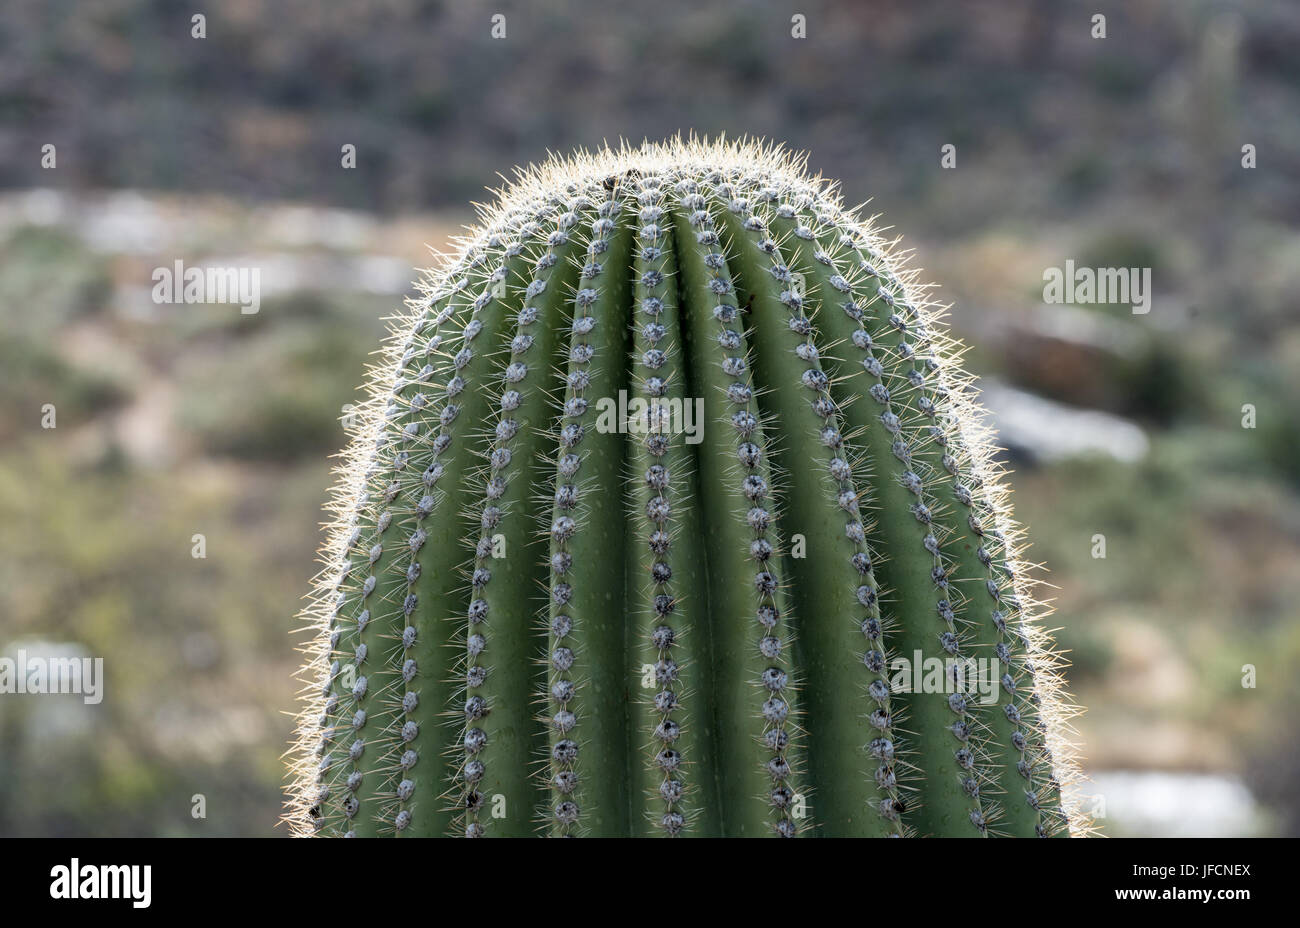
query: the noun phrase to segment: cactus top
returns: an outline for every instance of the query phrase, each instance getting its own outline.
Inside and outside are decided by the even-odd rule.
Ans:
[[[1048,836],[1084,833],[1058,670],[988,430],[939,314],[896,248],[778,146],[677,141],[579,154],[522,171],[422,282],[370,375],[362,422],[341,466],[309,617],[312,629],[288,820],[298,835],[675,835]]]

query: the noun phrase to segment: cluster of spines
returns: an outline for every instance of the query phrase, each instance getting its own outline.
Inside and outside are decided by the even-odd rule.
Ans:
[[[418,632],[414,618],[424,596],[434,603],[442,580],[436,565],[426,566],[421,556],[426,547],[432,518],[458,488],[448,485],[461,462],[472,453],[463,424],[470,416],[463,413],[462,405],[477,394],[486,365],[476,341],[484,327],[481,315],[498,297],[498,285],[504,277],[502,233],[496,233],[465,258],[465,274],[455,283],[448,307],[455,319],[452,331],[429,341],[424,351],[437,362],[420,370],[419,381],[441,380],[441,397],[427,398],[419,405],[427,431],[420,437],[421,455],[397,468],[397,474],[410,473],[408,496],[413,518],[403,554],[411,557],[405,571],[406,588],[401,595],[394,631],[399,640],[398,653],[388,662],[390,747],[376,768],[387,773],[389,780],[380,807],[381,833],[405,833],[417,815],[437,815],[433,797],[442,797],[441,740],[435,733],[445,727],[451,662],[438,638],[438,626]],[[424,593],[417,590],[417,582],[427,574]],[[400,494],[403,488],[394,484],[391,489]],[[420,811],[420,793],[425,797]]]
[[[916,498],[910,508],[920,528],[919,544],[931,558],[931,575],[935,598],[934,611],[939,620],[938,643],[942,654],[959,662],[970,658],[965,622],[953,602],[959,594],[948,579],[953,569],[947,554],[952,528],[945,522],[946,508],[932,493],[934,474],[924,450],[945,444],[943,434],[933,425],[934,403],[922,393],[925,375],[913,365],[917,349],[908,339],[908,323],[898,315],[892,289],[885,287],[878,290],[867,305],[878,310],[882,300],[889,315],[872,340],[893,357],[883,373],[872,369],[870,354],[864,350],[863,371],[876,381],[867,393],[880,408],[879,421],[895,438],[893,456],[903,470],[894,478]],[[967,816],[977,831],[984,834],[997,816],[997,806],[988,801],[987,731],[966,694],[954,690],[946,699],[951,713],[952,755],[959,769],[961,787],[971,803]],[[924,348],[927,344],[927,335],[923,328],[915,333]],[[840,280],[851,293],[851,282],[836,274],[831,280]]]
[[[898,480],[918,497],[912,511],[929,530],[921,541],[934,558],[934,581],[939,597],[935,608],[945,627],[939,641],[946,655],[959,659],[965,658],[963,626],[974,626],[978,619],[968,614],[966,596],[947,581],[956,568],[949,553],[969,541],[987,573],[983,591],[992,599],[989,620],[998,631],[993,653],[1008,670],[996,682],[1001,691],[998,705],[991,707],[1011,724],[1004,740],[996,736],[992,722],[977,717],[975,706],[958,693],[948,699],[956,719],[950,729],[958,741],[954,755],[963,771],[962,787],[973,801],[968,817],[979,833],[987,834],[1007,809],[984,800],[988,784],[997,783],[998,752],[1013,752],[1015,770],[1025,782],[1024,799],[1032,811],[1035,831],[1043,837],[1060,831],[1067,824],[1059,812],[1047,809],[1046,795],[1059,792],[1055,782],[1034,787],[1035,770],[1050,762],[1050,756],[1034,743],[1034,724],[1027,735],[1022,724],[1032,712],[1036,694],[1025,692],[1033,678],[1025,672],[1023,649],[1013,651],[1009,643],[1023,639],[1022,623],[1004,611],[1020,608],[1010,557],[991,556],[984,544],[1002,535],[980,516],[983,480],[973,471],[973,462],[961,460],[970,444],[956,427],[961,418],[952,412],[956,385],[939,358],[957,354],[953,346],[936,350],[935,335],[917,305],[907,298],[905,282],[885,267],[880,251],[856,237],[831,214],[810,209],[817,201],[805,195],[782,208],[784,218],[799,222],[793,234],[808,240],[817,261],[826,266],[830,284],[847,297],[846,312],[865,279],[876,286],[868,306],[884,304],[885,324],[874,338],[861,328],[852,339],[863,352],[862,367],[876,382],[866,393],[881,406],[880,421],[897,437],[892,454],[905,468]],[[849,249],[857,262],[846,272],[839,271],[836,252]],[[895,356],[888,368],[873,355],[873,346],[882,345]],[[952,508],[969,510],[965,519],[941,519]],[[899,418],[895,411],[900,401],[912,418]]]
[[[569,236],[580,217],[563,201],[554,197],[546,209],[529,216],[505,247],[505,257],[522,263],[523,241],[542,232],[542,222],[555,212],[555,226],[533,264],[518,312],[513,316],[514,330],[507,357],[498,374],[494,423],[486,439],[481,478],[483,489],[481,501],[472,513],[478,534],[472,538],[473,555],[470,570],[470,603],[465,619],[463,663],[456,680],[463,683],[460,710],[459,755],[456,772],[455,822],[465,837],[481,837],[488,831],[480,815],[485,799],[480,787],[487,773],[491,724],[489,718],[497,699],[492,685],[501,679],[491,674],[491,609],[489,600],[498,532],[507,518],[522,518],[511,509],[527,488],[527,460],[515,460],[515,445],[522,425],[517,418],[531,391],[541,390],[533,384],[545,375],[547,360],[534,346],[541,328],[553,323],[534,302],[552,286],[552,278],[567,256]],[[493,280],[498,292],[506,292],[510,284],[504,264]]]
[[[409,806],[415,783],[408,775],[417,762],[419,725],[409,717],[420,704],[419,663],[410,653],[419,638],[411,617],[418,603],[421,569],[418,556],[426,537],[424,524],[445,497],[437,487],[441,464],[437,461],[451,437],[446,433],[420,435],[423,412],[435,402],[425,390],[436,375],[436,366],[428,361],[437,358],[445,337],[435,331],[419,352],[413,343],[402,359],[411,364],[423,361],[409,381],[403,376],[395,385],[394,395],[384,415],[391,421],[410,418],[395,434],[397,446],[391,464],[397,479],[384,487],[383,494],[389,505],[407,507],[395,536],[387,541],[399,563],[405,559],[404,582],[394,590],[401,608],[385,603],[391,613],[400,612],[402,620],[395,647],[398,653],[396,661],[388,654],[372,676],[377,684],[389,677],[374,725],[382,732],[382,738],[372,750],[385,752],[400,743],[395,769],[375,796],[380,802],[379,822],[398,834],[408,828],[413,814]],[[379,539],[366,555],[373,565],[383,556],[383,543]],[[440,419],[450,407],[454,419],[453,384],[439,413]],[[391,630],[376,626],[379,646],[394,637]],[[438,315],[439,325],[452,315],[450,300]],[[372,779],[380,776],[384,766],[376,765],[369,775]],[[409,471],[418,475],[418,482],[402,481]],[[355,779],[365,776],[359,769],[352,774]],[[395,663],[399,669],[395,676],[391,669]],[[390,519],[381,513],[381,523]]]
[[[1059,686],[1055,657],[1037,629],[1028,620],[1027,583],[1017,583],[1019,571],[1016,531],[1006,512],[1000,511],[1005,493],[1000,481],[988,479],[983,472],[988,463],[973,459],[970,449],[977,446],[966,433],[976,428],[971,416],[953,415],[950,408],[941,425],[946,436],[941,463],[945,476],[937,491],[967,515],[957,521],[956,534],[974,550],[974,557],[984,569],[985,582],[973,593],[972,599],[987,603],[987,621],[995,628],[994,655],[1007,670],[998,681],[1004,700],[990,726],[1003,730],[997,741],[1009,755],[1010,764],[1023,782],[1006,802],[1023,803],[1033,811],[1035,833],[1042,837],[1068,834],[1070,823],[1061,803],[1060,786],[1052,770],[1053,760],[1040,710],[1043,692]],[[932,404],[952,395],[957,378],[931,358],[927,360],[937,373]],[[916,308],[902,300],[896,300],[894,305],[916,317]],[[984,444],[991,444],[991,437],[985,435]],[[972,601],[971,612],[979,611]]]
[[[821,305],[829,314],[840,308],[855,327],[848,339],[861,353],[862,372],[873,381],[857,400],[867,403],[872,411],[868,428],[888,437],[891,456],[900,470],[888,477],[915,497],[909,508],[918,524],[915,541],[931,559],[930,577],[936,596],[935,609],[942,623],[935,636],[944,655],[959,661],[964,658],[961,622],[947,600],[951,567],[944,554],[943,539],[946,533],[938,503],[930,496],[918,449],[931,435],[924,421],[934,413],[933,403],[924,398],[916,411],[905,401],[908,393],[923,384],[923,375],[917,370],[902,372],[915,356],[915,347],[905,340],[906,327],[895,313],[873,333],[866,330],[872,316],[866,310],[879,310],[878,295],[865,299],[856,292],[853,282],[837,270],[834,259],[818,240],[815,230],[825,223],[825,216],[808,212],[815,201],[796,190],[785,191],[791,199],[776,206],[775,220],[791,238],[791,260],[798,260],[809,278],[816,279]],[[969,801],[968,819],[982,833],[997,813],[985,800],[982,786],[987,780],[980,734],[983,729],[963,692],[952,692],[946,700],[953,719],[948,727],[953,736],[951,755],[957,766],[961,787]],[[882,630],[869,619],[862,626],[871,647],[863,659],[870,670],[886,667],[886,654],[877,649]],[[902,760],[913,755],[904,739],[894,738],[886,729],[871,746],[874,754],[889,751]],[[897,791],[880,799],[879,810],[883,817],[896,821],[902,808]],[[883,766],[876,771],[877,786],[897,789],[896,774]],[[872,582],[859,589],[859,602],[875,604],[881,593]],[[873,722],[888,722],[890,717],[878,708],[871,716]]]
[[[344,703],[330,701],[337,729],[351,727],[351,741],[346,745],[347,764],[333,780],[343,785],[338,808],[343,814],[342,832],[350,836],[370,826],[368,802],[385,794],[377,772],[361,763],[368,752],[374,756],[385,751],[391,737],[384,724],[383,653],[387,637],[382,616],[388,616],[395,590],[377,590],[384,565],[401,560],[399,528],[393,528],[395,508],[401,515],[401,488],[390,475],[403,469],[410,458],[410,447],[418,444],[418,412],[426,397],[418,388],[430,379],[434,371],[412,344],[404,351],[400,373],[383,408],[381,426],[372,437],[376,459],[391,450],[393,471],[375,465],[366,473],[367,485],[358,500],[355,517],[358,525],[349,541],[349,551],[363,559],[366,570],[358,585],[348,590],[350,598],[340,602],[341,607],[351,606],[348,643],[351,647],[351,691],[343,693]],[[428,316],[412,331],[412,343],[427,327],[434,330],[429,343],[438,344],[438,327],[447,320],[451,309],[441,306],[435,315]],[[415,579],[409,569],[403,597],[412,596]],[[322,827],[332,818],[327,815],[320,819]]]
[[[582,527],[577,511],[583,490],[584,443],[596,413],[588,395],[596,348],[590,337],[598,325],[611,325],[610,319],[600,320],[591,311],[601,297],[597,279],[604,269],[603,262],[623,204],[612,196],[597,206],[572,306],[567,370],[564,378],[565,398],[559,421],[550,535],[549,585],[548,714],[544,720],[550,732],[547,786],[551,800],[542,822],[555,835],[571,835],[579,831],[582,808],[578,800],[581,777],[578,764],[580,750],[581,668],[577,667],[583,630],[578,629],[568,607],[576,580],[571,542]],[[589,208],[591,204],[584,195],[578,205]]]
[[[327,752],[319,767],[323,799],[336,798],[336,808],[322,804],[314,827],[325,830],[332,822],[341,834],[400,832],[410,823],[411,813],[404,806],[414,786],[403,774],[414,766],[419,754],[410,744],[419,728],[392,711],[409,712],[419,703],[416,662],[404,657],[397,666],[403,692],[392,706],[396,681],[385,683],[394,662],[385,649],[404,651],[415,643],[415,629],[404,620],[395,635],[391,617],[409,618],[415,608],[420,568],[416,558],[425,536],[420,524],[437,506],[438,457],[446,448],[450,434],[421,435],[420,428],[431,414],[429,393],[444,339],[440,329],[453,314],[450,295],[429,301],[403,343],[397,374],[365,439],[373,449],[374,461],[364,472],[351,518],[354,527],[344,545],[334,612],[348,624],[331,632],[331,682],[322,719],[323,743],[351,728],[350,740],[344,747],[348,762],[335,771],[335,757]],[[482,252],[469,252],[450,293],[464,292]],[[453,376],[445,387],[447,397],[438,418],[454,418],[452,398],[464,384]],[[399,566],[404,581],[380,591],[379,578],[390,563]],[[342,657],[350,657],[350,689],[336,686]],[[392,768],[372,762],[376,756],[386,756],[398,743],[405,744]],[[353,557],[365,561],[365,574],[356,576]],[[386,782],[395,770],[398,783]]]
[[[735,216],[740,226],[736,233],[743,247],[752,248],[779,288],[779,301],[787,311],[786,324],[794,354],[804,365],[799,382],[809,397],[807,408],[815,420],[818,439],[826,457],[822,464],[835,506],[843,515],[847,549],[845,583],[852,586],[855,601],[862,611],[856,618],[865,641],[862,661],[870,676],[864,688],[870,710],[865,712],[867,749],[877,765],[871,775],[879,795],[874,810],[887,824],[886,834],[902,836],[901,814],[906,807],[899,780],[896,727],[901,723],[901,711],[892,697],[888,674],[889,659],[884,637],[889,624],[880,612],[881,591],[873,570],[874,554],[868,542],[870,523],[864,523],[862,511],[864,497],[854,473],[860,467],[849,445],[854,436],[845,433],[840,408],[831,392],[831,379],[822,367],[817,328],[804,307],[812,293],[804,293],[772,225],[782,191],[759,180],[718,186],[719,205]],[[842,307],[849,315],[862,312],[849,300]]]
[[[681,690],[684,665],[678,660],[682,630],[677,624],[678,600],[674,594],[673,569],[674,504],[680,505],[685,474],[674,468],[683,460],[674,450],[668,394],[681,394],[682,378],[676,368],[681,358],[675,340],[677,323],[675,270],[672,255],[672,237],[661,177],[651,176],[635,179],[637,219],[633,268],[633,339],[632,366],[637,396],[647,404],[644,431],[633,459],[639,472],[632,477],[645,488],[633,498],[631,520],[641,528],[641,540],[651,558],[646,572],[649,594],[645,609],[650,626],[646,632],[657,690],[649,701],[646,730],[640,733],[650,748],[643,762],[663,810],[658,814],[649,813],[650,824],[669,837],[681,834],[688,824],[684,803],[687,791],[686,764],[681,748],[683,723],[679,716],[685,694]]]
[[[936,612],[940,621],[939,646],[944,654],[959,661],[971,658],[969,626],[975,624],[962,608],[962,592],[948,580],[955,569],[948,552],[953,549],[956,531],[947,518],[952,510],[935,492],[942,478],[934,465],[933,457],[948,461],[946,433],[935,423],[937,405],[925,391],[926,375],[938,367],[934,355],[925,357],[932,370],[923,371],[917,367],[918,352],[908,337],[914,337],[923,350],[930,349],[929,333],[919,319],[910,321],[901,315],[902,301],[896,282],[888,282],[878,288],[871,305],[883,303],[886,327],[877,340],[887,344],[895,362],[876,386],[887,409],[880,416],[894,415],[899,425],[899,448],[895,457],[905,469],[898,479],[917,498],[911,509],[918,523],[926,528],[920,543],[931,556]],[[998,782],[991,773],[993,734],[964,693],[955,692],[948,695],[948,707],[955,717],[949,729],[953,736],[953,755],[961,772],[961,788],[970,799],[969,821],[983,835],[1000,817],[999,805],[988,800],[989,784]]]
[[[789,635],[785,620],[779,573],[779,543],[776,531],[775,494],[751,370],[745,329],[723,243],[700,183],[686,178],[676,183],[680,207],[708,270],[707,288],[715,303],[711,311],[717,326],[714,338],[720,371],[728,382],[724,391],[731,414],[722,426],[736,437],[728,470],[738,485],[739,505],[746,508],[744,518],[752,533],[748,553],[753,565],[755,648],[766,667],[752,684],[759,693],[757,711],[763,723],[762,745],[767,755],[761,764],[771,783],[767,799],[772,814],[770,825],[778,836],[795,837],[804,823],[794,817],[799,794],[792,749],[796,727],[796,709],[788,656]],[[711,173],[703,178],[705,187],[722,179]]]
[[[915,346],[907,340],[908,326],[895,311],[891,289],[884,288],[869,296],[865,308],[873,310],[878,331],[869,334],[863,327],[854,332],[853,341],[862,353],[862,369],[874,382],[866,391],[880,425],[893,439],[891,454],[901,471],[891,477],[916,498],[909,508],[919,526],[917,542],[931,559],[931,577],[940,625],[936,636],[941,653],[960,662],[968,657],[960,618],[950,604],[951,591],[948,577],[953,570],[944,552],[949,530],[943,521],[941,505],[930,493],[930,477],[920,451],[926,444],[942,442],[942,436],[933,431],[934,403],[923,395],[913,406],[907,398],[922,389],[925,374],[911,365],[917,357]],[[965,693],[950,692],[947,701],[951,714],[952,755],[959,769],[961,787],[971,803],[967,816],[977,831],[985,831],[997,812],[986,800],[984,785],[989,780],[983,762],[981,726]],[[836,270],[834,258],[815,239],[806,225],[800,225],[795,234],[813,238],[814,259],[829,268],[828,286],[837,291],[850,315],[858,305],[853,281]],[[918,322],[916,334],[924,348],[929,341],[925,329]],[[881,324],[881,300],[887,305],[888,318]],[[881,365],[876,349],[885,353],[889,363]],[[811,219],[820,226],[826,217],[815,215]],[[859,315],[855,321],[862,325],[865,319]]]
[[[989,618],[999,634],[995,646],[998,658],[1010,668],[1011,681],[1003,681],[1010,698],[1002,708],[1007,732],[1007,742],[1016,750],[1015,768],[1022,780],[1024,802],[1037,813],[1036,834],[1045,837],[1070,834],[1072,823],[1055,769],[1056,765],[1043,712],[1045,697],[1056,714],[1054,725],[1064,729],[1068,723],[1054,691],[1060,687],[1057,658],[1043,632],[1026,618],[1031,603],[1025,601],[1027,593],[1016,583],[1019,566],[1018,530],[1002,508],[1004,491],[1000,481],[991,481],[970,461],[971,488],[964,487],[953,479],[954,495],[971,510],[967,525],[977,547],[977,557],[987,569],[985,591],[993,602]]]
[[[354,605],[361,607],[354,624],[353,740],[348,747],[347,797],[341,806],[347,820],[344,834],[401,834],[411,825],[417,784],[413,771],[420,758],[419,734],[439,706],[422,691],[439,669],[422,665],[413,654],[421,643],[412,617],[419,605],[420,553],[427,537],[425,526],[447,495],[437,487],[444,471],[442,457],[450,451],[459,407],[456,400],[469,386],[469,366],[475,356],[470,344],[481,327],[476,317],[493,298],[493,288],[504,272],[488,259],[500,255],[498,232],[478,248],[468,249],[456,278],[448,282],[445,293],[428,295],[422,317],[410,330],[374,438],[375,461],[386,461],[387,467],[372,464],[367,473],[369,486],[357,499],[358,520],[373,522],[374,534],[368,539],[358,534],[351,542],[363,552],[370,571],[357,591]],[[377,590],[380,573],[392,566],[399,579],[386,590]],[[458,333],[440,330],[459,310]],[[379,599],[379,614],[371,616],[372,597]],[[364,768],[360,762],[365,754],[372,755]]]
[[[434,377],[441,381],[441,396],[416,393],[417,416],[426,427],[425,433],[402,431],[420,444],[417,457],[394,459],[393,468],[400,478],[410,474],[405,486],[394,480],[385,493],[399,499],[404,493],[410,512],[400,557],[409,558],[404,573],[405,586],[401,591],[389,636],[397,638],[397,653],[386,663],[388,716],[386,752],[375,770],[387,773],[388,783],[379,797],[380,833],[404,834],[414,821],[420,783],[428,794],[434,792],[440,776],[435,761],[440,745],[431,732],[443,728],[444,700],[434,682],[448,672],[440,660],[431,660],[413,617],[420,605],[419,582],[424,572],[420,555],[427,542],[430,521],[446,502],[449,492],[441,486],[450,458],[469,455],[464,428],[457,427],[464,398],[480,387],[477,380],[484,365],[474,344],[484,326],[479,315],[497,298],[497,287],[505,273],[502,261],[501,233],[495,234],[465,258],[465,274],[455,284],[445,312],[456,320],[451,331],[431,337],[424,347],[424,354],[435,362],[423,366],[414,381],[436,387]],[[422,775],[415,772],[422,755],[427,755]],[[425,629],[425,635],[436,638],[436,629]],[[431,813],[431,794],[423,814]],[[425,585],[441,579],[430,575]]]
[[[345,464],[334,469],[340,480],[326,509],[335,515],[312,606],[305,613],[324,629],[323,644],[311,649],[305,673],[323,673],[324,678],[299,721],[299,742],[315,760],[297,765],[298,798],[291,806],[299,831],[347,836],[400,832],[410,821],[409,810],[379,807],[411,786],[401,775],[419,758],[414,750],[403,751],[393,764],[374,762],[392,749],[403,727],[383,718],[394,708],[383,681],[394,655],[382,653],[395,636],[408,643],[414,630],[404,621],[398,636],[385,627],[394,612],[408,618],[418,597],[413,590],[420,568],[411,566],[424,536],[418,525],[437,506],[437,456],[446,441],[420,435],[420,424],[428,420],[429,395],[422,390],[432,384],[443,335],[439,331],[452,315],[451,298],[468,288],[471,269],[481,262],[482,241],[466,242],[460,257],[413,305],[413,315],[398,319],[383,361],[371,367],[368,399],[352,413],[361,420]],[[408,547],[412,559],[402,570],[408,579],[401,589],[377,590],[385,565],[403,557],[402,547]],[[412,706],[419,695],[407,690],[396,701],[399,708]],[[510,221],[499,216],[480,238],[492,236]],[[413,529],[405,539],[396,537],[404,526]],[[411,499],[412,485],[427,488]],[[335,750],[346,751],[346,762],[334,755]],[[357,560],[365,562],[364,576],[357,569]],[[407,681],[415,685],[415,672],[406,673]],[[402,523],[393,529],[395,511]],[[402,672],[414,666],[403,660]],[[419,470],[415,482],[406,476]],[[401,783],[387,782],[394,774]]]
[[[1005,802],[1030,809],[1035,833],[1041,837],[1069,834],[1070,823],[1063,807],[1045,727],[1040,712],[1044,693],[1059,686],[1055,656],[1029,620],[1028,584],[1020,574],[1016,528],[1004,508],[1006,491],[1001,482],[988,476],[993,463],[974,454],[972,449],[992,446],[992,435],[974,435],[981,427],[973,410],[960,409],[970,378],[939,362],[940,356],[955,357],[960,353],[954,344],[915,361],[925,366],[906,373],[925,394],[918,399],[918,406],[933,422],[926,430],[938,452],[939,466],[935,468],[935,493],[949,506],[964,514],[950,529],[956,540],[955,548],[965,543],[984,572],[984,581],[968,598],[955,591],[950,598],[959,614],[969,606],[968,623],[988,622],[996,632],[993,653],[1006,670],[997,681],[1001,698],[993,713],[987,742],[1002,751],[997,763],[1010,780],[1012,769],[1021,781],[1020,788],[1010,787]],[[890,322],[903,334],[910,324],[927,347],[939,336],[929,331],[919,307],[906,297],[903,282],[882,268],[883,254],[858,241],[859,269],[886,282],[879,293],[893,311]],[[979,615],[978,601],[986,604],[987,618]]]

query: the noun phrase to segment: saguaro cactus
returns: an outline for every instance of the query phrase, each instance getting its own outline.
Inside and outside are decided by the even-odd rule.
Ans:
[[[371,376],[364,428],[345,458],[311,615],[315,630],[290,818],[298,833],[331,835],[667,835],[1054,836],[1081,829],[1068,789],[1069,759],[1058,680],[997,470],[952,341],[893,249],[779,148],[677,142],[579,155],[521,173],[452,256],[430,272]]]

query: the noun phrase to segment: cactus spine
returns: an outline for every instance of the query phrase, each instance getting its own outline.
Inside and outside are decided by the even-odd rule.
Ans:
[[[675,142],[580,155],[523,173],[454,254],[428,275],[371,376],[366,426],[350,448],[332,504],[335,515],[309,615],[318,634],[311,649],[289,819],[298,833],[333,835],[660,835],[1055,836],[1085,830],[1068,786],[1073,774],[1055,662],[1020,554],[1023,546],[953,343],[894,250],[779,148]]]

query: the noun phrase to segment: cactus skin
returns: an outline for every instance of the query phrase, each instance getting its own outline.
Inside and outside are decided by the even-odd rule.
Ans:
[[[308,613],[312,631],[288,820],[297,834],[369,836],[598,835],[1062,836],[1088,831],[1070,788],[1075,776],[1057,667],[998,472],[952,340],[896,251],[779,147],[677,141],[580,155],[524,172],[450,257],[427,276],[370,377],[365,423],[341,466],[322,571]],[[994,704],[950,693],[891,689],[893,658],[998,658]],[[704,406],[698,442],[655,415],[614,430],[604,405],[622,392],[645,409]]]

